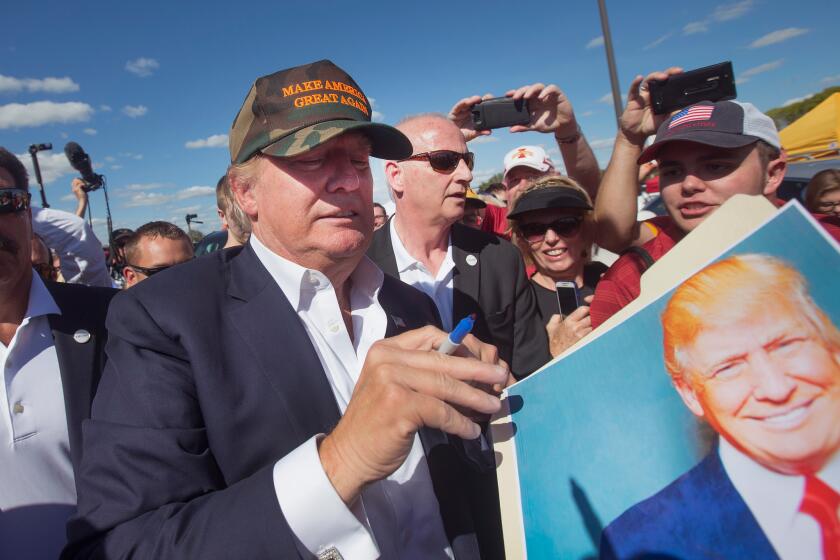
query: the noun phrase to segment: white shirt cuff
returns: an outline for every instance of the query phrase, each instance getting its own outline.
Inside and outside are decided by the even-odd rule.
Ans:
[[[357,499],[351,510],[346,506],[337,493],[325,473],[318,454],[317,443],[322,434],[311,438],[277,462],[273,470],[274,487],[281,510],[292,531],[305,548],[315,555],[334,547],[345,560],[356,560],[377,559],[380,554],[369,527],[361,498]]]

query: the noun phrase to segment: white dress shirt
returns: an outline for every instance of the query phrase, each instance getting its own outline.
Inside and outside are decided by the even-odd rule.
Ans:
[[[275,491],[285,518],[298,539],[314,555],[334,547],[345,560],[376,558],[428,559],[453,557],[444,529],[422,445],[418,435],[406,460],[392,475],[365,488],[351,510],[345,506],[326,476],[318,455],[316,435],[276,463],[274,470]],[[273,253],[252,234],[250,242],[258,258],[267,269],[297,313],[321,362],[342,414],[346,410],[371,345],[384,337],[387,325],[386,315],[378,300],[384,277],[382,271],[365,256],[351,276],[351,305],[354,336],[352,341],[344,324],[335,291],[328,278],[318,271],[306,269]]]
[[[41,208],[32,206],[32,225],[34,232],[43,238],[48,247],[55,250],[60,258],[62,275],[68,283],[77,283],[91,286],[112,287],[113,283],[108,271],[102,245],[87,222],[75,214],[51,208]]]
[[[66,539],[65,526],[67,518],[75,512],[76,496],[62,384],[55,346],[47,315],[61,313],[38,274],[32,274],[28,305],[24,318],[7,347],[0,341],[0,373],[4,382],[0,385],[0,402],[3,408],[0,425],[0,558],[32,557],[57,557]]]
[[[722,463],[728,476],[756,519],[759,525],[782,560],[818,560],[822,558],[822,543],[820,526],[813,516],[799,512],[805,489],[805,477],[786,475],[767,469],[747,456],[727,442],[724,438],[720,438],[719,452]],[[836,491],[840,490],[840,453],[836,453],[816,476]]]
[[[443,330],[450,332],[453,327],[453,292],[454,288],[453,275],[455,266],[452,254],[451,232],[447,242],[448,246],[446,255],[436,275],[433,276],[423,264],[408,253],[395,228],[395,219],[391,219],[389,224],[391,240],[400,280],[420,290],[433,299],[441,318]]]

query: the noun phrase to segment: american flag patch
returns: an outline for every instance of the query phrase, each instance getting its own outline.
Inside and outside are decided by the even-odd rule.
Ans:
[[[701,121],[705,121],[710,119],[714,110],[714,106],[708,105],[700,105],[684,109],[674,115],[668,128],[671,129],[677,126],[690,122]]]

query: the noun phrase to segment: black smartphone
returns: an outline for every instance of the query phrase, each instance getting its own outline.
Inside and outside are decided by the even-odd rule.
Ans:
[[[523,99],[515,100],[508,97],[500,97],[481,101],[472,108],[472,118],[476,130],[485,130],[501,128],[517,125],[527,125],[530,121],[530,115],[527,101]]]
[[[555,284],[560,312],[564,318],[580,307],[580,295],[576,283],[568,281],[559,281]]]
[[[670,77],[665,81],[651,80],[648,85],[651,98],[652,111],[656,114],[665,114],[688,106],[701,101],[717,101],[735,99],[737,95],[733,69],[731,61],[726,61],[721,63],[689,71]]]

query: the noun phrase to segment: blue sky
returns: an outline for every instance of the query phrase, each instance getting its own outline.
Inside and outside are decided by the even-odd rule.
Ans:
[[[67,141],[79,142],[108,181],[115,227],[134,227],[153,219],[170,220],[185,228],[184,214],[198,213],[204,233],[218,228],[213,187],[229,161],[224,137],[254,78],[274,71],[323,58],[330,58],[350,73],[374,102],[375,118],[392,124],[409,113],[445,112],[462,96],[489,93],[500,95],[510,88],[535,82],[556,83],[567,93],[602,165],[608,162],[615,125],[608,78],[596,0],[532,1],[526,4],[491,2],[260,2],[242,3],[149,1],[142,3],[112,2],[22,2],[4,10],[3,32],[0,36],[0,145],[25,156],[30,143],[52,142],[54,150],[40,153],[48,200],[53,207],[71,210],[76,206],[68,185],[74,174],[61,150]],[[836,55],[836,23],[840,18],[840,3],[835,0],[801,0],[796,3],[768,0],[670,2],[665,0],[607,1],[621,85],[626,86],[635,75],[677,64],[687,69],[732,59],[738,81],[739,98],[766,110],[840,83],[840,59]],[[495,131],[488,141],[470,145],[477,156],[474,185],[500,170],[505,152],[526,142],[556,149],[548,135]],[[91,196],[96,232],[104,242],[104,201],[100,190]],[[387,200],[380,164],[373,161],[377,200]]]

